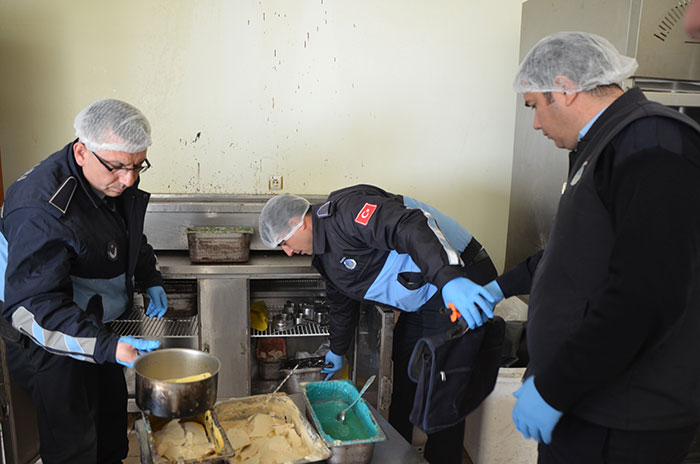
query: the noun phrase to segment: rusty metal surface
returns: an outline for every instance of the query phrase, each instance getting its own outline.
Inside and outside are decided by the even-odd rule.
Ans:
[[[221,227],[217,227],[215,231],[209,231],[213,228],[191,228],[187,230],[187,237],[190,260],[194,263],[212,263],[245,262],[249,259],[249,246],[253,228],[249,228],[251,233],[228,231]],[[238,230],[234,228],[231,230]]]

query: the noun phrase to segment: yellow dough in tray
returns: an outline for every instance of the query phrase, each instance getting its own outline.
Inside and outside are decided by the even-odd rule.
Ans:
[[[293,424],[285,422],[284,418],[275,415],[263,414],[258,414],[249,422],[245,420],[221,421],[233,449],[236,453],[235,462],[243,464],[275,464],[298,460],[307,455],[309,451],[302,441]]]
[[[209,441],[204,428],[200,423],[190,421],[182,422],[176,419],[170,421],[158,431],[153,434],[153,437],[157,453],[173,462],[177,462],[178,458],[182,457],[186,460],[196,460],[201,459],[215,452],[215,446]]]

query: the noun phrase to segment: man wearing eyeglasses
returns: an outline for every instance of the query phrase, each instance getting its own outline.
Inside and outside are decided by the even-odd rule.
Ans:
[[[167,300],[153,250],[142,233],[149,194],[138,189],[139,176],[151,166],[145,156],[151,141],[149,123],[140,111],[127,103],[116,100],[100,100],[83,109],[75,118],[74,125],[78,138],[28,171],[9,187],[0,219],[0,261],[3,334],[7,342],[7,360],[12,381],[27,391],[36,406],[40,438],[40,454],[44,463],[116,463],[127,457],[127,390],[122,366],[132,367],[140,352],[148,352],[158,347],[161,342],[116,335],[106,325],[132,307],[135,281],[147,289],[151,303],[146,311],[149,316],[161,318],[167,308]]]

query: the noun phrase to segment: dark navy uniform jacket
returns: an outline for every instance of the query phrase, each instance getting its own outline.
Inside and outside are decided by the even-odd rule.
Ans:
[[[453,219],[432,207],[411,198],[389,193],[371,185],[359,185],[332,192],[325,204],[312,206],[313,254],[312,263],[327,281],[327,293],[330,305],[330,339],[332,351],[341,355],[345,353],[353,335],[359,313],[359,303],[364,300],[376,302],[405,311],[417,311],[449,281],[465,275],[461,255],[473,237]]]
[[[3,207],[0,229],[5,240],[0,240],[7,248],[7,265],[2,316],[22,333],[51,352],[97,363],[114,362],[118,337],[104,325],[131,307],[135,278],[146,287],[163,284],[153,250],[143,234],[143,223],[149,194],[132,185],[119,197],[105,202],[83,177],[82,170],[75,162],[72,142],[31,169],[9,187]],[[102,305],[95,311],[84,311],[93,295],[101,295]]]

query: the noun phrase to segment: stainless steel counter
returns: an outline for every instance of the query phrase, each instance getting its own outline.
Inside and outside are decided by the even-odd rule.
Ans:
[[[316,270],[312,268],[310,256],[296,256],[290,257],[280,251],[268,252],[259,252],[251,251],[249,260],[244,263],[196,264],[191,262],[187,252],[171,251],[161,251],[157,253],[159,266],[164,277],[169,278],[227,277],[266,278],[295,278],[313,276],[318,276]]]
[[[376,444],[370,464],[427,464],[427,461],[420,456],[417,452],[373,407],[369,406],[372,413],[379,424],[387,436],[387,440]],[[143,420],[139,419],[135,423],[135,427],[139,437],[142,464],[152,464],[153,462],[147,443],[145,428]],[[303,415],[305,415],[305,403],[301,394],[291,394],[290,397],[300,409]]]

